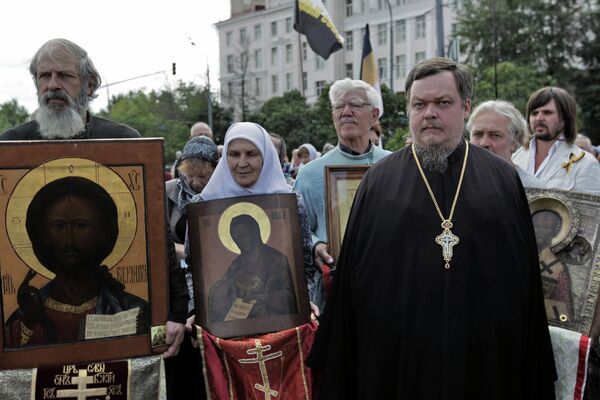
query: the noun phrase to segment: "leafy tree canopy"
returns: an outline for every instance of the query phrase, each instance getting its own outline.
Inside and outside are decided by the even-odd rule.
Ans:
[[[19,105],[16,99],[13,99],[4,103],[0,104],[0,133],[14,126],[18,125],[27,121],[29,114],[25,107]]]
[[[547,85],[559,86],[574,94],[578,104],[579,118],[578,129],[588,134],[594,143],[600,143],[600,126],[596,123],[600,117],[600,102],[596,99],[600,89],[600,40],[600,2],[596,0],[583,1],[557,0],[548,1],[544,0],[468,0],[459,13],[456,34],[460,39],[462,51],[467,53],[467,61],[477,71],[476,102],[494,98],[493,81],[493,71],[494,59],[498,64],[498,97],[511,101],[522,111],[530,94],[535,90]],[[497,27],[494,41],[493,25]]]
[[[208,98],[206,89],[190,83],[184,83],[180,81],[175,89],[164,89],[147,93],[138,90],[112,97],[108,110],[104,110],[100,114],[106,117],[129,125],[135,128],[145,137],[163,137],[165,141],[165,159],[169,162],[174,161],[176,151],[182,149],[188,139],[191,126],[196,122],[201,121],[208,122]],[[212,100],[213,120],[213,135],[216,143],[221,143],[227,128],[231,123],[231,112],[222,108],[216,101]]]
[[[520,112],[525,114],[527,101],[530,95],[536,90],[542,87],[555,84],[554,80],[549,76],[544,76],[528,66],[522,66],[509,62],[503,62],[497,65],[498,98],[513,103]],[[494,80],[494,67],[490,67],[477,71],[474,95],[473,107],[485,101],[495,99]]]

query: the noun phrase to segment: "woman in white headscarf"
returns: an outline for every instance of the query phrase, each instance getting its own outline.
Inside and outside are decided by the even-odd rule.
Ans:
[[[291,187],[287,184],[281,168],[277,152],[268,134],[260,125],[249,122],[239,122],[231,125],[225,136],[223,155],[210,180],[202,192],[193,198],[192,202],[252,195],[287,193],[292,193]],[[314,268],[312,260],[312,241],[303,200],[300,194],[296,194],[298,202],[298,216],[300,224],[305,268],[309,294],[311,300],[314,289]]]
[[[201,194],[191,200],[210,200],[258,194],[291,193],[291,187],[287,184],[281,168],[277,152],[268,134],[260,125],[249,122],[239,122],[231,125],[225,136],[222,162],[218,164],[211,178]]]
[[[305,165],[311,161],[312,161],[319,157],[319,155],[316,149],[313,145],[309,143],[305,143],[299,147],[298,156],[300,159],[302,163],[302,165]]]

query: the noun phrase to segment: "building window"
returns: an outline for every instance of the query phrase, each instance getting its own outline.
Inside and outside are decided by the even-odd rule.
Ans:
[[[248,43],[248,39],[246,27],[239,30],[240,36],[240,42],[243,46],[244,45]]]
[[[226,60],[227,72],[229,73],[233,73],[234,65],[233,55],[227,55]]]
[[[395,39],[396,43],[400,43],[405,41],[406,39],[406,20],[402,19],[403,20],[399,20],[395,21]]]
[[[319,96],[322,94],[325,87],[326,81],[316,81],[315,84],[317,96]]]
[[[234,93],[233,92],[233,84],[232,82],[228,82],[227,84],[228,90],[228,95],[229,97],[233,97]]]
[[[286,91],[288,91],[292,90],[293,84],[293,75],[290,71],[289,73],[286,73]]]
[[[349,63],[345,64],[345,77],[347,77],[351,79],[353,79],[353,65],[352,63]]]
[[[395,68],[396,72],[396,77],[398,78],[405,77],[407,72],[406,63],[406,56],[404,55],[397,55],[396,58]]]
[[[378,27],[378,36],[377,34],[378,40],[378,45],[386,45],[387,41],[387,24],[379,24]]]
[[[302,57],[303,61],[306,61],[307,59],[307,44],[308,43],[304,42],[302,44]]]
[[[254,51],[254,59],[255,69],[259,69],[262,68],[263,64],[262,58],[263,58],[261,49],[258,49]]]
[[[292,17],[287,17],[285,20],[285,32],[287,33],[291,33],[292,29]]]
[[[293,61],[293,51],[292,44],[286,44],[286,57],[286,63],[292,63]]]
[[[255,41],[262,39],[262,25],[260,24],[258,24],[254,26],[254,35]]]
[[[225,35],[226,41],[226,47],[230,47],[232,43],[232,33],[230,30],[228,33],[227,31]]]
[[[367,9],[365,0],[358,0],[358,12],[359,14],[363,14],[366,12],[366,8]]]
[[[278,49],[277,47],[272,47],[271,50],[271,65],[276,65],[277,61]]]
[[[302,79],[303,89],[306,89],[308,87],[307,80],[307,72],[303,72]]]
[[[271,81],[271,89],[272,94],[276,94],[278,91],[278,77],[277,75],[273,75]]]
[[[463,2],[462,0],[451,0],[449,3],[451,9],[454,10],[459,10],[462,8]]]
[[[425,60],[426,58],[426,54],[423,50],[423,52],[419,52],[415,53],[415,63],[418,63]]]
[[[273,21],[272,23],[271,21],[271,36],[273,37],[277,36],[277,21]]]
[[[362,28],[361,29],[361,45],[364,49],[364,40],[366,31],[364,27]]]
[[[351,17],[353,14],[353,0],[345,0],[346,4],[345,8],[346,10],[346,17]]]
[[[316,54],[315,61],[315,68],[316,70],[320,70],[324,69],[325,64],[325,60],[321,57],[317,55]]]
[[[379,80],[387,79],[387,67],[388,63],[386,57],[382,58],[377,58],[378,69]]]
[[[255,95],[257,96],[261,96],[262,92],[262,78],[258,77],[256,78],[255,79]]]
[[[347,31],[345,34],[345,49],[348,51],[352,51],[353,49],[353,32],[351,31]]]
[[[426,32],[426,27],[425,16],[423,15],[416,17],[416,19],[415,34],[417,39],[421,38],[425,38]]]

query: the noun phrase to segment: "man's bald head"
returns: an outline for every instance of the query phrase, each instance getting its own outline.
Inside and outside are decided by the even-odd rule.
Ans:
[[[196,122],[191,128],[190,133],[190,137],[201,136],[206,136],[210,138],[211,139],[213,139],[213,136],[211,128],[205,123],[203,122]]]

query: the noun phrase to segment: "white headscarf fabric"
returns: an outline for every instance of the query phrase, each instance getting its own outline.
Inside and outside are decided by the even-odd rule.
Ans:
[[[308,150],[309,154],[309,161],[316,160],[314,159],[318,158],[318,153],[316,149],[313,145],[309,143],[306,143],[302,145],[301,144],[300,148],[304,147],[305,148]]]
[[[239,122],[231,125],[226,133],[224,142],[223,155],[208,183],[200,195],[200,199],[209,200],[260,194],[291,193],[291,188],[286,182],[279,160],[277,152],[267,132],[259,124],[248,122]],[[234,179],[227,162],[228,145],[235,139],[246,139],[253,143],[261,153],[263,158],[263,163],[259,178],[253,186],[245,187],[238,184]]]

